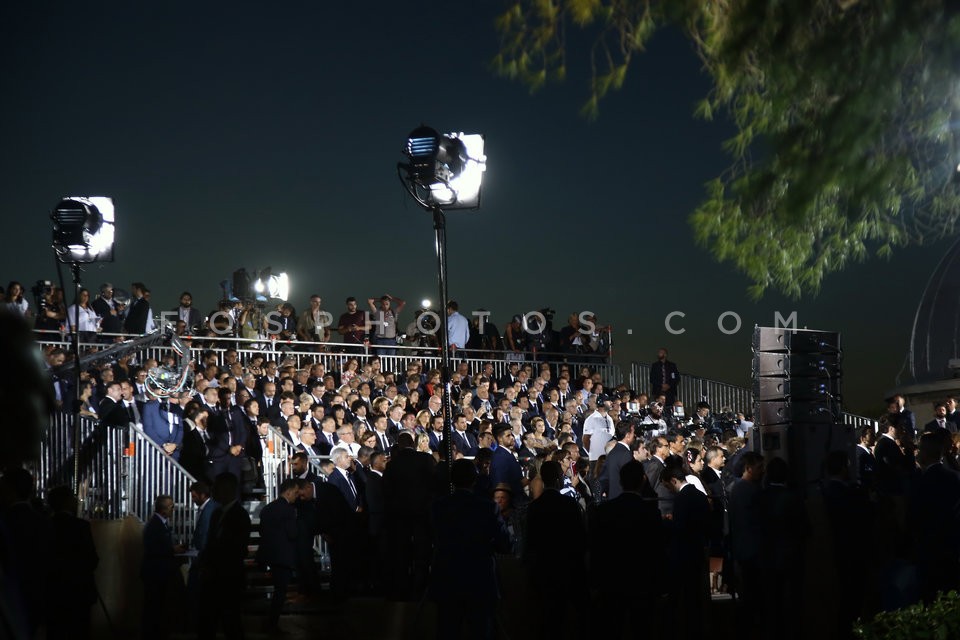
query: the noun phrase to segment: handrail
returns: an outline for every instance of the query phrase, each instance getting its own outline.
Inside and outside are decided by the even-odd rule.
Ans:
[[[139,425],[131,424],[131,466],[127,487],[127,511],[145,522],[150,518],[154,510],[154,499],[159,495],[165,494],[173,497],[176,513],[171,525],[175,538],[186,545],[190,542],[194,526],[194,506],[191,499],[190,485],[197,480],[175,460],[147,436]]]
[[[706,378],[699,377],[683,373],[681,377],[677,398],[682,401],[686,407],[693,407],[699,402],[704,401],[708,402],[714,412],[719,412],[723,407],[727,407],[734,412],[752,413],[753,395],[751,390],[743,387]],[[651,365],[634,361],[631,365],[630,384],[635,391],[649,392],[651,401],[655,395],[652,390],[648,390]]]
[[[350,358],[374,356],[374,347],[367,347],[363,353],[336,353],[314,350],[319,346],[326,348],[344,346],[355,348],[362,345],[344,345],[340,343],[323,343],[291,341],[267,341],[237,338],[211,337],[181,337],[185,342],[204,341],[224,342],[225,346],[199,349],[194,348],[194,357],[198,360],[207,351],[215,352],[221,365],[227,348],[236,348],[241,361],[245,362],[256,355],[272,357],[281,362],[288,361],[298,367],[319,362],[328,370],[340,370]],[[441,367],[441,356],[436,348],[427,349],[397,345],[397,355],[381,355],[382,370],[403,373],[410,362],[420,362],[426,370]],[[478,357],[469,357],[475,352],[457,351],[465,357],[457,357],[458,361],[466,362],[472,372],[480,371],[486,363],[492,364],[495,376],[504,376],[513,362],[536,365],[540,362],[538,356],[544,354],[518,353],[524,360],[506,358],[511,352],[492,352],[483,350],[476,353]],[[623,373],[618,365],[599,361],[582,356],[573,360],[578,354],[556,354],[566,359],[549,361],[557,375],[562,364],[568,366],[575,377],[579,368],[587,367],[592,371],[599,372],[605,384],[613,387],[623,382]],[[160,358],[172,352],[168,346],[156,345],[137,351],[147,358]],[[69,347],[69,342],[62,340],[44,340],[42,332],[38,340],[42,344]],[[107,345],[100,343],[81,343],[81,348],[102,348]],[[291,347],[303,347],[296,351]]]
[[[291,440],[287,439],[275,426],[270,425],[266,443],[268,448],[263,452],[263,467],[265,491],[267,502],[275,500],[279,495],[279,470],[298,450]],[[323,477],[318,460],[329,459],[329,456],[308,457],[308,463],[318,477]]]
[[[32,470],[36,479],[38,492],[43,493],[58,485],[72,486],[74,478],[75,455],[79,452],[80,485],[77,489],[81,516],[90,519],[113,519],[122,517],[127,512],[123,484],[127,475],[128,429],[124,428],[112,428],[99,425],[98,421],[85,416],[80,417],[80,447],[74,447],[74,415],[64,412],[51,414],[49,426],[41,441],[40,456]]]

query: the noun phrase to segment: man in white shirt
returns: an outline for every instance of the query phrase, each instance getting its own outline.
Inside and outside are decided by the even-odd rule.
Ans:
[[[447,315],[447,329],[449,345],[451,349],[464,349],[469,338],[469,322],[463,315],[458,312],[458,303],[455,301],[449,301],[446,309]]]
[[[592,463],[605,453],[606,444],[614,437],[614,422],[608,413],[611,407],[610,400],[597,401],[597,409],[585,419],[583,433],[583,443],[588,452],[588,457]]]

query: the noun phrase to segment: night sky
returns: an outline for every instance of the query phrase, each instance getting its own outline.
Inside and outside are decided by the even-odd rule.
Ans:
[[[83,282],[93,290],[105,280],[127,290],[134,279],[148,284],[155,311],[176,306],[180,290],[189,289],[202,310],[211,309],[220,295],[219,283],[237,268],[287,270],[293,282],[291,302],[300,310],[315,291],[336,316],[348,294],[362,299],[387,293],[409,300],[410,312],[423,297],[437,300],[432,222],[403,192],[394,169],[407,133],[419,125],[486,135],[488,166],[481,210],[448,213],[449,288],[463,310],[486,307],[499,328],[511,314],[552,306],[561,327],[568,313],[587,309],[612,326],[617,361],[649,360],[664,345],[683,371],[745,385],[750,378],[750,330],[796,311],[801,326],[843,332],[846,408],[878,415],[906,356],[913,317],[927,279],[949,244],[898,251],[891,260],[855,265],[827,280],[819,296],[796,302],[771,293],[756,304],[745,293],[750,282],[694,244],[687,217],[703,196],[703,184],[727,166],[720,142],[731,134],[729,124],[694,120],[693,108],[710,87],[689,44],[677,33],[661,32],[629,73],[626,86],[601,104],[600,119],[592,124],[578,114],[588,88],[587,48],[570,52],[568,81],[537,93],[494,75],[490,64],[499,44],[492,23],[501,3],[407,2],[373,3],[271,2],[201,2],[17,2],[0,9],[0,94],[2,98],[0,174],[7,200],[0,280],[56,280],[48,213],[63,195],[108,195],[116,200],[118,225],[116,263],[87,268]],[[715,324],[725,310],[740,314],[741,332],[724,336]],[[672,311],[685,311],[683,336],[667,334],[663,318]]]

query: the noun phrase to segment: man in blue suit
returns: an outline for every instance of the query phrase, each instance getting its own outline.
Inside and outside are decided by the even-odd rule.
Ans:
[[[494,449],[490,469],[490,482],[492,487],[504,482],[510,486],[515,506],[522,498],[524,494],[521,468],[518,459],[514,456],[515,442],[515,437],[511,429],[510,425],[501,423],[494,427],[494,435],[498,446]]]
[[[175,460],[179,460],[184,435],[183,424],[183,411],[180,406],[179,396],[175,395],[164,399],[154,398],[145,403],[141,417],[145,434]]]

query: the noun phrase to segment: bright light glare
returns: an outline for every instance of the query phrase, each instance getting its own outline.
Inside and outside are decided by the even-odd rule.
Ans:
[[[431,301],[428,299],[423,299],[421,303],[422,308],[427,309],[431,308]]]
[[[284,301],[288,301],[290,285],[288,274],[282,273],[276,276],[271,276],[268,281],[269,291],[270,298],[276,298]]]
[[[60,203],[67,203],[71,201],[92,211],[86,217],[87,222],[79,222],[83,225],[82,232],[82,243],[74,243],[68,244],[59,251],[59,259],[69,262],[79,262],[88,263],[98,261],[112,261],[115,236],[115,208],[111,197],[66,197]],[[94,208],[99,214],[99,225],[92,229],[90,224],[95,218],[92,212]]]
[[[482,134],[449,133],[445,135],[451,138],[457,138],[462,142],[465,148],[467,157],[463,169],[459,175],[450,180],[449,185],[441,183],[430,184],[431,198],[437,203],[443,205],[455,205],[459,207],[474,207],[479,205],[479,197],[483,174],[486,168],[486,157],[484,153],[484,138]]]
[[[254,283],[254,290],[258,293],[262,293],[264,292],[266,288],[264,283],[263,280],[259,279]]]

